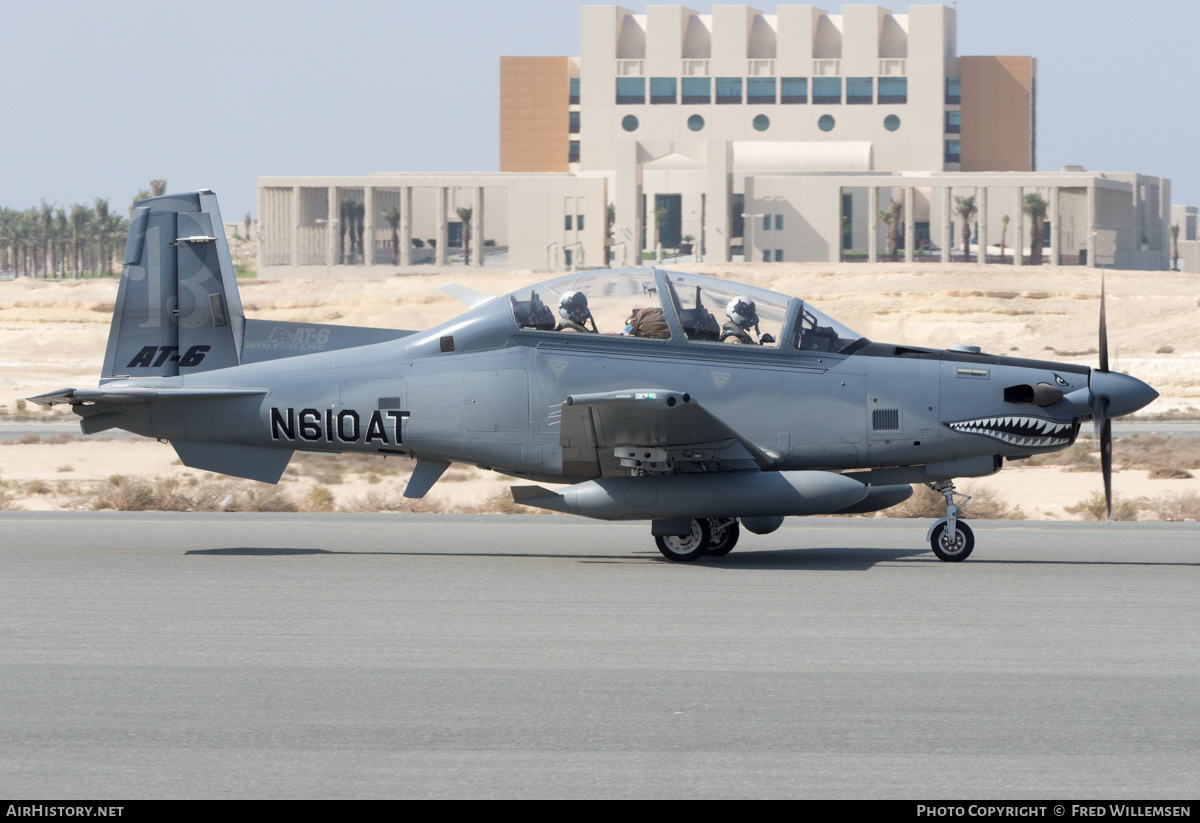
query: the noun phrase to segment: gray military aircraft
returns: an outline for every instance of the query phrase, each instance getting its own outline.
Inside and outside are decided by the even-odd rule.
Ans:
[[[205,191],[146,199],[135,206],[99,389],[66,389],[30,399],[42,404],[70,403],[87,435],[116,427],[170,442],[186,466],[273,483],[279,480],[294,451],[396,455],[417,460],[405,496],[422,498],[452,462],[473,464],[528,481],[567,484],[563,489],[517,484],[511,491],[519,504],[606,520],[646,520],[664,557],[684,562],[731,551],[742,527],[759,535],[778,529],[785,516],[873,512],[907,500],[915,483],[927,484],[946,498],[946,512],[926,535],[937,558],[959,562],[971,554],[975,538],[962,519],[954,479],[989,476],[1011,461],[1073,444],[1084,419],[1094,423],[1111,514],[1111,419],[1143,408],[1158,395],[1143,381],[1109,370],[1102,291],[1099,368],[990,355],[970,345],[936,349],[871,342],[800,299],[721,279],[645,268],[565,274],[499,298],[450,283],[445,290],[468,305],[465,314],[422,332],[253,320],[244,317],[215,195]]]

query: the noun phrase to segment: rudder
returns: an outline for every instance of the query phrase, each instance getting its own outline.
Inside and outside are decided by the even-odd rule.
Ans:
[[[137,202],[132,215],[117,299],[101,379],[180,375],[238,365],[245,321],[216,197],[210,190],[193,193],[161,196]]]

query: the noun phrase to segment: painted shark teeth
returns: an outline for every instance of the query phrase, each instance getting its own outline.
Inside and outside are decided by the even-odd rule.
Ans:
[[[984,436],[1021,448],[1044,448],[1068,445],[1073,440],[1074,424],[1058,422],[1039,417],[1016,415],[1005,415],[967,420],[943,424],[956,432]]]

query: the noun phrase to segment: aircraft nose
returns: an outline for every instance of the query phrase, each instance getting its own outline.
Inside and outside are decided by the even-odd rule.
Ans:
[[[1103,371],[1092,369],[1089,384],[1093,395],[1106,397],[1108,401],[1107,416],[1116,417],[1130,414],[1146,406],[1159,396],[1158,392],[1141,380],[1124,373]]]

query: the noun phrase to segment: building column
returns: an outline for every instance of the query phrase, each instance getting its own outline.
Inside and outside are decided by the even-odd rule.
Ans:
[[[1087,190],[1088,207],[1088,221],[1090,228],[1088,241],[1088,264],[1092,267],[1097,267],[1098,240],[1097,235],[1097,194],[1094,177],[1089,183]]]
[[[484,234],[483,230],[484,220],[484,189],[477,186],[474,190],[474,196],[471,226],[471,250],[471,259],[474,266],[483,266]]]
[[[941,206],[942,216],[942,239],[941,262],[946,263],[950,262],[954,240],[951,223],[951,211],[952,187],[942,187],[942,202]]]
[[[1023,266],[1023,255],[1025,236],[1024,187],[1017,187],[1016,191],[1017,195],[1017,204],[1016,209],[1017,213],[1014,262],[1014,266]]]
[[[915,188],[907,185],[904,189],[905,251],[905,262],[910,263],[914,262],[915,248],[916,243],[914,211],[915,205]]]
[[[340,213],[338,193],[339,189],[335,186],[329,186],[327,195],[328,201],[326,226],[327,230],[326,247],[326,266],[332,266],[337,264],[338,242],[342,228],[340,221]]]
[[[1055,185],[1050,188],[1050,204],[1049,208],[1050,230],[1050,241],[1047,245],[1052,266],[1060,264],[1061,244],[1059,226],[1060,187]]]
[[[872,185],[868,189],[868,263],[878,263],[879,204],[879,191],[877,186]]]
[[[436,240],[435,259],[435,266],[446,266],[447,248],[447,220],[448,198],[448,187],[442,186],[437,189],[436,205],[437,211],[435,236]]]
[[[710,141],[707,145],[706,186],[706,219],[704,243],[707,262],[730,262],[730,246],[732,186],[732,167],[729,141]],[[638,193],[640,202],[640,168]],[[633,157],[637,158],[635,147]]]
[[[411,266],[412,262],[411,252],[412,248],[412,186],[405,186],[400,189],[399,206],[400,211],[399,238],[400,247],[399,252],[399,265],[403,267]]]
[[[839,186],[833,189],[835,200],[834,208],[832,213],[836,216],[836,231],[834,235],[834,241],[829,246],[830,251],[827,262],[836,264],[841,262],[842,247],[844,240],[844,230],[846,223],[845,216],[843,212],[843,201],[844,191],[843,187]]]
[[[364,228],[363,253],[364,257],[363,265],[370,267],[375,264],[376,225],[375,202],[375,188],[368,184],[364,189]]]
[[[979,204],[978,208],[979,214],[978,250],[977,261],[982,264],[987,264],[988,232],[988,207],[987,194],[988,190],[986,186],[981,186],[977,188]]]
[[[301,206],[302,202],[300,186],[292,186],[292,221],[290,243],[290,265],[299,265],[300,255],[300,247]]]

